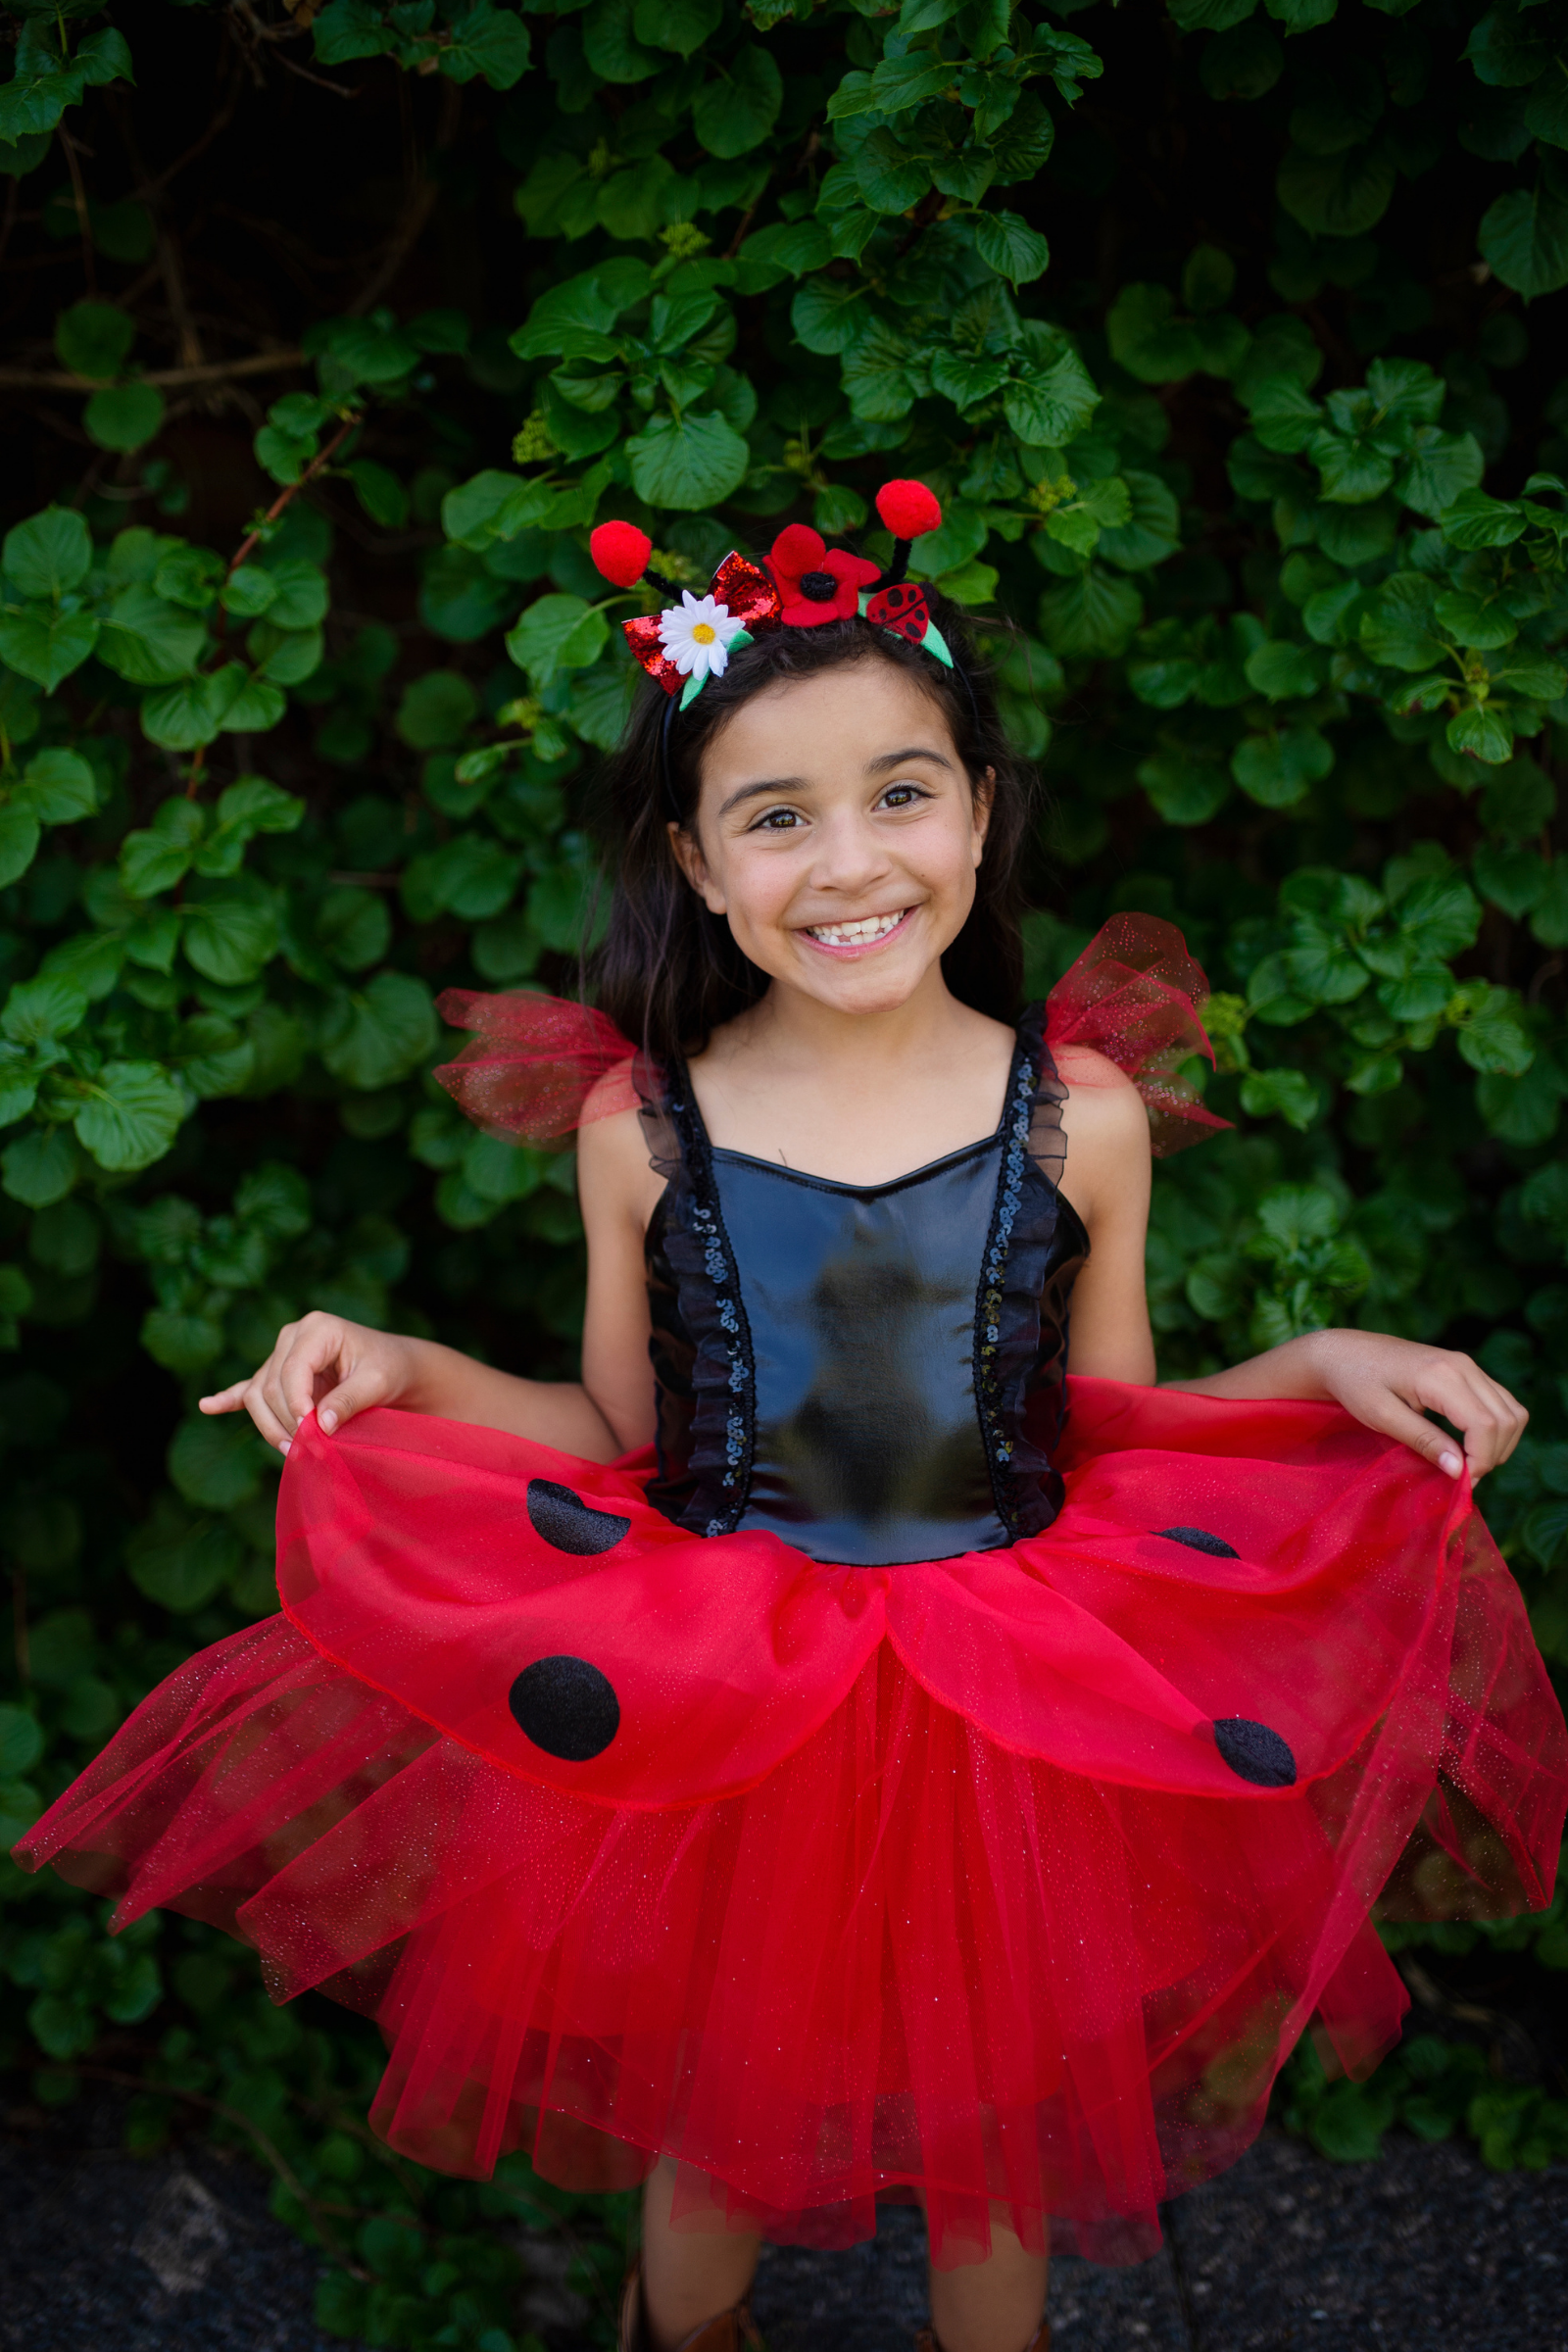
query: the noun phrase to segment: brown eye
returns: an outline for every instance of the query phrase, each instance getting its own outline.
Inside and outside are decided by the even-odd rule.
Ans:
[[[798,812],[787,808],[781,808],[770,811],[760,819],[755,829],[763,829],[779,831],[794,829],[798,822]]]
[[[895,808],[908,807],[926,796],[917,787],[907,783],[892,786],[883,797],[883,806]]]

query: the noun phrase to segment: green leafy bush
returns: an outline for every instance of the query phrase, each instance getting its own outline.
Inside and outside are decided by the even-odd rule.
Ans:
[[[15,1681],[0,1714],[0,1806],[13,1837],[182,1654],[270,1609],[271,1461],[244,1430],[197,1420],[193,1396],[251,1368],[282,1320],[316,1304],[549,1372],[572,1368],[582,1256],[568,1162],[477,1137],[430,1082],[441,986],[566,985],[596,899],[593,781],[636,680],[615,624],[646,600],[608,592],[585,554],[595,520],[635,520],[682,582],[797,517],[881,550],[870,500],[891,472],[932,481],[946,516],[918,559],[993,641],[1009,724],[1044,764],[1054,803],[1035,849],[1031,985],[1043,991],[1106,913],[1135,906],[1179,920],[1214,980],[1215,1105],[1236,1129],[1159,1175],[1149,1269],[1165,1368],[1190,1371],[1337,1318],[1469,1348],[1531,1405],[1530,1436],[1485,1496],[1549,1659],[1568,1665],[1568,1044],[1562,1018],[1568,866],[1556,854],[1557,766],[1568,748],[1568,384],[1556,357],[1568,265],[1568,55],[1555,12],[1464,0],[662,0],[230,8],[13,0],[14,68],[0,94],[14,316],[12,512],[0,550],[0,1339],[1,1544],[15,1588]],[[277,2171],[279,2207],[340,2258],[321,2323],[383,2343],[507,2344],[511,2286],[480,2248],[514,2194],[610,2243],[514,2168],[505,2193],[432,2182],[368,2146],[358,2121],[375,2055],[346,2018],[268,2013],[239,1959],[176,1922],[108,1946],[82,1898],[7,1871],[1,1962],[22,1997],[11,2053],[51,2100],[119,2049],[138,2145],[185,2110],[248,2138]],[[1558,2147],[1560,2117],[1414,2045],[1365,2092],[1292,2077],[1293,2111],[1342,2155],[1377,2138],[1369,2115],[1451,2116],[1496,2163]],[[1561,1916],[1510,1930],[1563,1964]]]

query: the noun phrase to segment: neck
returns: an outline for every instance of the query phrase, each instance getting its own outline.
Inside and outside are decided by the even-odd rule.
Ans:
[[[763,1044],[775,1061],[832,1068],[851,1084],[859,1069],[874,1070],[885,1077],[898,1069],[948,1055],[981,1016],[956,999],[946,985],[939,963],[932,963],[911,995],[900,1004],[876,1010],[847,1011],[775,980],[756,1006],[742,1018],[753,1044]]]

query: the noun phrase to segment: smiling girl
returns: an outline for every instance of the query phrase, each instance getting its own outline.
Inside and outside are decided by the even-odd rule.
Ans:
[[[1121,916],[1022,1017],[1018,880],[1029,796],[956,618],[903,577],[908,540],[939,519],[931,493],[906,482],[878,502],[902,548],[890,574],[794,525],[762,567],[729,557],[710,591],[626,625],[651,686],[610,778],[619,826],[617,891],[590,1009],[532,997],[444,1000],[478,1041],[441,1076],[488,1129],[537,1140],[576,1129],[590,1265],[580,1385],[546,1385],[318,1312],[284,1328],[267,1364],[203,1408],[247,1411],[287,1459],[279,1504],[279,1617],[228,1639],[172,1676],[29,1836],[23,1857],[122,1895],[117,1925],[160,1903],[226,1924],[260,1950],[276,1999],[315,1984],[377,2017],[392,2053],[371,2120],[406,2155],[473,2176],[520,2146],[548,2178],[583,2189],[645,2184],[642,2254],[621,2314],[624,2352],[756,2345],[745,2300],[762,2237],[843,2245],[872,2232],[879,2196],[917,2200],[930,2231],[933,2344],[945,2352],[1042,2352],[1048,2246],[1124,2262],[1158,2244],[1158,2203],[1230,2164],[1256,2132],[1276,2070],[1313,2015],[1339,2064],[1364,2073],[1396,2036],[1405,1995],[1368,1916],[1488,1916],[1549,1900],[1565,1793],[1565,1735],[1517,1595],[1469,1492],[1518,1442],[1522,1409],[1466,1356],[1364,1332],[1316,1332],[1213,1377],[1158,1390],[1142,1275],[1152,1158],[1219,1125],[1175,1073],[1199,1050],[1202,977],[1170,926]],[[630,587],[648,560],[643,534],[615,524],[594,534],[602,569]]]

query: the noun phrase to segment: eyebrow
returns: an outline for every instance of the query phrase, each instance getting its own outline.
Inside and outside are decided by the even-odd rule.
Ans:
[[[717,812],[719,819],[748,802],[781,793],[808,790],[808,779],[798,775],[759,780],[739,788],[722,802]],[[954,772],[954,762],[944,755],[928,746],[910,746],[878,757],[869,762],[866,772],[874,777],[913,760],[921,760]]]

